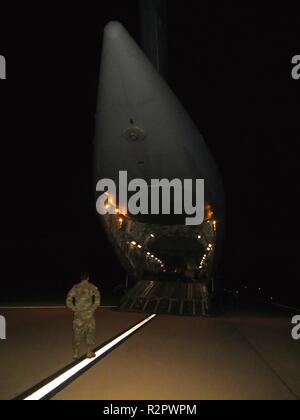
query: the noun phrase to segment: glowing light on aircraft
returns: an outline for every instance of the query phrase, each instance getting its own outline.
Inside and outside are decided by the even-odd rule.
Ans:
[[[217,223],[214,219],[213,224],[213,229],[215,233],[217,230]]]

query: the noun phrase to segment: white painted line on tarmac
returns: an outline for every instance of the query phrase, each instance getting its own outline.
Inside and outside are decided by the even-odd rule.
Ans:
[[[96,357],[92,359],[85,359],[63,373],[39,389],[23,399],[24,400],[40,400],[44,398],[48,395],[52,393],[58,388],[62,386],[65,382],[69,381],[72,377],[76,375],[81,371],[86,368],[91,364],[95,363],[96,360],[115,347],[138,330],[144,326],[157,316],[155,313],[147,318],[113,340],[99,349],[96,353]]]

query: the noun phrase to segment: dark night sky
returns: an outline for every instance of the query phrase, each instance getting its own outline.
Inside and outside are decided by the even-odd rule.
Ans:
[[[106,289],[123,281],[125,275],[106,240],[95,213],[92,172],[92,145],[97,83],[99,71],[103,27],[109,20],[120,20],[136,40],[140,39],[137,1],[113,0],[95,8],[84,6],[63,10],[61,6],[48,8],[29,8],[11,11],[1,10],[0,53],[7,58],[8,80],[0,83],[1,165],[1,236],[0,240],[1,266],[0,301],[25,294],[47,299],[64,294],[82,270],[94,272],[96,282]],[[235,286],[245,284],[262,287],[281,301],[300,302],[296,230],[298,216],[295,203],[298,197],[298,159],[297,155],[300,83],[291,79],[291,58],[300,53],[300,7],[272,6],[265,10],[260,6],[233,6],[231,2],[221,5],[189,0],[185,2],[169,1],[169,83],[200,129],[215,157],[223,177],[227,204],[227,234],[220,272],[226,284]]]

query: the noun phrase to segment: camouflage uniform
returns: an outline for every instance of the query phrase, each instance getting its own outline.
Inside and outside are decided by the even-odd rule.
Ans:
[[[66,303],[67,307],[74,312],[73,331],[73,341],[74,359],[79,357],[80,348],[82,344],[86,344],[88,358],[93,354],[92,350],[95,345],[95,337],[96,327],[94,313],[100,305],[101,298],[97,287],[92,284],[88,281],[84,280],[71,289],[67,296]]]
[[[203,316],[208,315],[209,307],[209,295],[208,288],[206,283],[201,283],[201,294],[202,310],[202,314],[205,315]]]

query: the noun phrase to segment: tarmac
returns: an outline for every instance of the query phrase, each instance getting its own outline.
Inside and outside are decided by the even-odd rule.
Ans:
[[[296,400],[300,398],[300,342],[292,339],[291,313],[270,307],[259,309],[236,310],[212,318],[159,315],[122,341],[70,382],[52,394],[53,400]],[[72,314],[64,308],[0,309],[0,314],[7,318],[7,340],[0,340],[0,400],[14,399],[41,382],[47,383],[47,378],[64,369],[72,362]],[[121,312],[111,308],[102,308],[97,313],[97,348],[108,343],[145,319],[147,315],[140,313]]]

